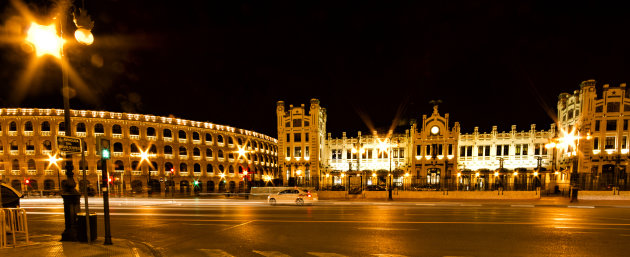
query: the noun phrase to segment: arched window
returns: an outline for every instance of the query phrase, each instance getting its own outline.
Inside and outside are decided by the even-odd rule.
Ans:
[[[198,132],[193,132],[193,140],[200,140],[200,136]]]
[[[200,152],[199,148],[195,147],[193,150],[193,156],[198,157],[200,156]]]
[[[48,179],[44,181],[44,190],[53,190],[54,188],[54,180]]]
[[[32,132],[33,130],[33,125],[31,121],[26,121],[24,125],[24,131]]]
[[[187,172],[187,164],[185,163],[180,163],[180,172]]]
[[[206,133],[205,136],[205,141],[208,142],[212,142],[213,138],[212,140],[212,135],[210,133]]]
[[[179,155],[183,156],[187,156],[187,149],[185,147],[181,146],[179,149]]]
[[[112,129],[112,133],[115,134],[122,134],[122,127],[120,125],[116,124],[117,125],[113,125]]]
[[[222,135],[217,135],[217,142],[220,143],[224,143],[224,140]]]
[[[171,130],[167,129],[164,129],[163,132],[163,137],[168,138],[172,138],[172,134]]]
[[[178,134],[178,138],[181,139],[186,139],[186,132],[182,130],[179,130]]]
[[[124,170],[124,163],[120,160],[118,160],[114,162],[114,170],[120,171]]]
[[[139,162],[137,161],[132,161],[131,166],[132,170],[137,171],[135,170],[139,170],[138,168]]]
[[[118,142],[117,142],[113,144],[113,152],[118,153],[122,153],[123,151],[123,147],[122,143]]]
[[[84,123],[81,122],[76,124],[76,132],[80,132],[82,133],[86,132],[86,127],[85,123]]]
[[[156,136],[156,133],[155,128],[151,127],[147,127],[147,136]]]
[[[10,123],[9,127],[9,131],[14,132],[18,131],[17,130],[17,123],[14,121]]]
[[[16,151],[20,148],[18,148],[18,144],[16,140],[12,140],[14,141],[11,141],[10,146],[10,150],[15,151]]]
[[[218,158],[223,158],[224,157],[223,152],[222,150],[218,150]]]
[[[213,168],[212,164],[207,164],[206,171],[208,173],[213,173]]]
[[[130,135],[134,135],[136,136],[140,135],[139,128],[136,126],[132,126],[129,128],[130,134]]]
[[[26,143],[26,150],[29,151],[33,151],[35,150],[35,146],[33,140],[28,140]]]
[[[157,162],[154,162],[154,161],[150,163],[150,164],[149,170],[156,171],[154,170],[158,170],[158,166]]]
[[[29,170],[36,170],[36,164],[34,160],[33,159],[29,159],[27,163],[28,169]]]
[[[253,161],[258,161],[258,156],[256,153],[253,158]]]
[[[165,163],[165,167],[164,167],[166,172],[170,172],[173,168],[173,164],[169,162],[167,162]]]
[[[12,162],[12,170],[18,170],[20,169],[19,165],[19,161],[16,159],[15,158]]]
[[[164,148],[164,154],[172,154],[173,152],[172,147],[169,145],[165,145]]]
[[[206,150],[206,157],[212,158],[213,157],[213,153],[212,149],[208,148]]]
[[[225,169],[224,171],[224,166],[223,165],[219,165],[219,171],[222,173],[224,173]]]
[[[238,145],[241,146],[242,146],[242,139],[241,138],[237,138]]]
[[[130,152],[133,153],[138,153],[140,152],[137,145],[133,143],[131,143],[130,146]]]
[[[41,131],[50,131],[50,123],[47,121],[45,121],[41,123]]]
[[[151,145],[148,152],[150,154],[157,154],[157,150],[156,145]]]
[[[201,172],[201,168],[200,164],[196,163],[195,163],[193,167],[193,172],[197,173],[200,172]]]
[[[232,174],[234,173],[234,168],[231,164],[228,168],[229,173]]]
[[[64,132],[66,128],[65,126],[65,122],[60,122],[58,125],[58,131],[63,132]]]
[[[229,145],[233,145],[234,143],[233,137],[229,136],[228,137],[228,143]]]
[[[96,125],[95,123],[94,129],[94,133],[103,134],[105,133],[104,128],[104,127],[101,123],[97,123]]]

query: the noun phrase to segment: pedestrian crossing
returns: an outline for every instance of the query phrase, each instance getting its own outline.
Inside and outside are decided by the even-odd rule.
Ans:
[[[236,256],[221,249],[197,249],[200,251],[207,257],[234,257]],[[261,256],[270,257],[290,257],[292,256],[278,251],[272,251],[252,250],[252,252]],[[348,255],[341,254],[337,253],[325,252],[305,252],[306,256],[325,257],[348,257]],[[386,254],[380,253],[378,254],[369,254],[369,256],[384,257],[408,257],[404,255],[392,254]],[[304,256],[302,253],[300,256]]]

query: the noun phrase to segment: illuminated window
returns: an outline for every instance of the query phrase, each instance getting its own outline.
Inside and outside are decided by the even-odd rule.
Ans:
[[[309,142],[309,133],[305,133],[305,142]],[[307,123],[306,120],[305,123]]]
[[[136,135],[136,136],[140,134],[139,129],[137,126],[132,126],[129,128],[130,134],[131,135]]]
[[[607,136],[605,142],[605,150],[611,149],[615,149],[616,148],[615,145],[616,137],[614,136]]]
[[[165,145],[164,148],[164,154],[172,154],[172,150],[173,151],[171,146],[167,145]]]
[[[301,157],[302,156],[301,151],[301,147],[295,147],[295,155],[293,156],[297,157]]]
[[[200,136],[198,132],[193,132],[193,140],[198,140],[196,141],[200,140]]]
[[[621,147],[623,149],[627,149],[627,136],[623,136],[622,138]]]
[[[304,156],[306,157],[310,156],[309,153],[310,155],[309,151],[309,147],[307,146],[306,145],[305,150]]]
[[[171,138],[172,137],[172,133],[171,130],[167,129],[164,129],[163,132],[163,137],[167,138]]]
[[[155,128],[151,127],[149,127],[148,126],[146,135],[149,136],[156,136],[156,132]]]

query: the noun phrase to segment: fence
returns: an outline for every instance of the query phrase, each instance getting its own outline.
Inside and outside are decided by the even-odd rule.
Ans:
[[[0,248],[4,248],[10,246],[14,247],[18,244],[18,240],[21,239],[18,235],[22,235],[27,245],[29,241],[26,210],[20,208],[0,208]],[[11,244],[8,243],[10,237],[11,241]]]

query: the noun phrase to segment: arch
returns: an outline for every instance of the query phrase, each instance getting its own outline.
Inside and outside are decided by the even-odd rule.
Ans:
[[[178,133],[178,139],[186,139],[186,132],[183,130],[179,130]]]
[[[212,142],[213,140],[212,135],[210,133],[206,133],[205,136],[205,141],[208,142]]]
[[[184,146],[180,146],[179,151],[179,155],[185,156],[189,155],[187,154],[187,150]]]
[[[238,173],[241,174],[243,173],[243,168],[240,164],[238,167]]]
[[[217,142],[221,144],[222,143],[224,143],[224,139],[222,135],[217,135]]]
[[[235,181],[230,181],[229,184],[229,191],[230,193],[234,193],[236,190],[236,185]]]
[[[180,193],[189,192],[190,192],[190,186],[188,181],[186,180],[181,180],[180,183]]]
[[[156,132],[155,128],[151,127],[147,127],[147,133],[146,131],[147,136],[156,136]]]
[[[113,144],[113,152],[116,153],[122,153],[123,151],[123,147],[122,143],[118,142],[117,142]]]
[[[193,183],[193,191],[196,193],[202,192],[203,188],[203,183],[201,181],[195,180]]]
[[[193,140],[200,140],[200,136],[198,132],[193,132],[192,137]]]
[[[244,186],[244,182],[243,181],[239,181],[238,184],[238,190],[239,192],[243,192],[245,191],[244,188],[245,190]]]
[[[36,170],[36,164],[34,159],[29,159],[27,162],[28,171],[29,170]]]
[[[180,162],[180,172],[187,172],[187,164],[182,162],[181,164]]]
[[[35,146],[33,140],[28,140],[26,143],[26,150],[35,150]]]
[[[199,148],[195,147],[193,150],[193,156],[199,157],[200,156],[200,152]]]
[[[206,171],[208,173],[212,173],[214,172],[213,167],[213,165],[211,164],[207,164]]]
[[[206,157],[208,157],[212,158],[213,156],[213,152],[211,148],[207,148],[206,151]]]
[[[76,132],[80,132],[85,133],[86,131],[86,127],[85,123],[81,122],[80,122],[76,124]]]
[[[18,144],[16,140],[14,140],[10,142],[10,150],[15,151],[17,151],[19,148]]]
[[[234,143],[234,138],[232,136],[228,136],[228,143],[229,145],[233,145]]]
[[[242,139],[239,137],[238,136],[237,141],[238,145],[241,146],[243,145]]]
[[[99,123],[98,123],[94,125],[94,133],[104,134],[105,133],[104,129],[105,131],[103,124]]]
[[[219,167],[218,166],[220,172],[223,173],[224,173],[225,169],[224,171],[224,166],[220,164]]]
[[[160,180],[155,179],[151,179],[149,182],[149,186],[151,194],[152,193],[160,193],[161,191],[161,185],[159,181]]]
[[[164,148],[164,154],[172,154],[173,152],[172,147],[169,145],[165,145]]]
[[[40,130],[43,131],[48,131],[49,133],[50,129],[50,123],[47,121],[45,121],[40,124]]]
[[[151,154],[157,154],[157,149],[156,145],[154,145],[152,144],[149,148],[148,153]]]
[[[24,131],[32,132],[33,130],[33,125],[31,121],[26,121],[24,124]]]
[[[157,163],[158,162],[153,161],[151,163],[150,161],[150,166],[149,170],[154,170],[152,171],[158,170],[158,166],[159,167]]]
[[[207,192],[209,193],[214,192],[215,189],[215,185],[214,181],[207,181]]]
[[[132,161],[131,164],[131,169],[134,171],[140,170],[138,169],[139,167],[139,161]]]
[[[224,158],[224,155],[222,150],[218,150],[218,156],[217,154],[218,158]]]
[[[9,125],[9,131],[14,132],[18,131],[17,130],[17,123],[14,121],[12,121]]]
[[[198,173],[202,172],[201,171],[201,165],[197,163],[196,162],[193,166],[193,172]]]
[[[235,173],[234,172],[234,168],[231,164],[228,168],[228,172],[231,174]]]
[[[130,126],[129,131],[130,135],[134,135],[138,136],[140,135],[140,131],[138,127],[136,126]]]
[[[42,189],[47,190],[54,190],[55,185],[54,180],[50,179],[46,179],[48,180],[45,180],[43,186],[45,187]]]
[[[164,129],[163,132],[163,137],[168,138],[172,138],[172,133],[170,129]]]
[[[131,183],[132,191],[135,193],[142,193],[142,186],[143,184],[141,180],[133,180]]]
[[[130,152],[133,153],[139,153],[140,151],[138,147],[135,143],[131,143],[130,146]]]
[[[218,192],[221,193],[226,192],[226,182],[225,180],[221,180],[219,183],[218,188]]]
[[[114,126],[113,124],[112,130],[112,134],[122,134],[122,127],[120,125],[116,124]]]
[[[116,160],[114,163],[114,170],[123,170],[124,172],[124,165],[123,161],[119,160]]]
[[[17,159],[14,159],[12,162],[12,170],[18,170],[20,169],[19,162]]]
[[[170,162],[166,162],[164,166],[166,172],[170,172],[174,167],[172,163]]]
[[[60,122],[58,125],[58,131],[63,132],[66,130],[65,122]]]

